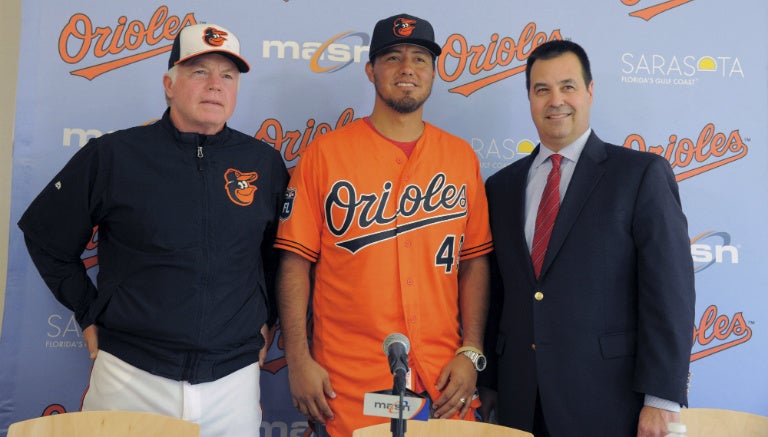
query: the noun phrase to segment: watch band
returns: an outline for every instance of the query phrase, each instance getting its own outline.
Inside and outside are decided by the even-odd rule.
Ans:
[[[474,347],[470,346],[465,346],[458,348],[455,353],[457,355],[462,353],[466,351],[474,352],[478,354],[483,355],[482,351]]]
[[[468,346],[458,348],[455,355],[463,354],[471,361],[477,372],[480,372],[486,368],[487,362],[486,358],[480,350],[476,348]]]

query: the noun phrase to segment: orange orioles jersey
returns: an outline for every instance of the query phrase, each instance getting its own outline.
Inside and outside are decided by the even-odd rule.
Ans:
[[[328,371],[337,397],[329,401],[336,417],[326,425],[330,435],[351,435],[354,429],[383,422],[388,419],[363,416],[364,393],[392,388],[392,377],[382,344],[387,335],[397,331],[405,334],[412,343],[408,361],[436,401],[440,394],[434,387],[440,373],[461,345],[458,299],[458,261],[488,254],[492,248],[485,191],[476,154],[465,141],[427,123],[410,157],[375,131],[362,119],[317,138],[302,156],[288,185],[275,247],[294,252],[315,263],[312,350],[313,357]]]

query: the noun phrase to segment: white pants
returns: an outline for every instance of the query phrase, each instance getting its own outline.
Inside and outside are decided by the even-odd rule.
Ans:
[[[215,381],[193,385],[183,381],[178,381],[154,375],[135,367],[104,351],[99,351],[92,370],[89,387],[84,396],[82,410],[122,410],[148,412],[179,418],[197,423],[201,426],[201,437],[219,437],[259,436],[262,417],[260,402],[259,368],[257,362]]]

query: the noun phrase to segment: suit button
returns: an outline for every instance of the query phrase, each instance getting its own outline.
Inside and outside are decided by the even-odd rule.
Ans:
[[[536,350],[536,346],[535,343],[533,344],[531,344],[531,349],[535,351]]]
[[[544,295],[542,292],[538,291],[534,294],[534,298],[538,301],[539,301],[543,300],[544,296]]]

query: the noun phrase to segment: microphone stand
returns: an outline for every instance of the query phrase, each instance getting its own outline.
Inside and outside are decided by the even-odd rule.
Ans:
[[[404,437],[406,430],[406,422],[403,418],[404,397],[405,391],[405,375],[406,371],[402,368],[397,368],[395,372],[393,384],[393,394],[397,394],[399,396],[398,411],[398,418],[392,418],[390,427],[393,437]]]
[[[384,351],[388,357],[389,366],[394,378],[392,394],[399,396],[398,405],[398,418],[392,418],[390,427],[393,437],[403,437],[406,430],[406,422],[403,418],[404,397],[406,390],[406,375],[408,372],[408,353],[410,349],[410,343],[407,338],[401,334],[395,333],[390,335],[385,339],[384,346]]]

